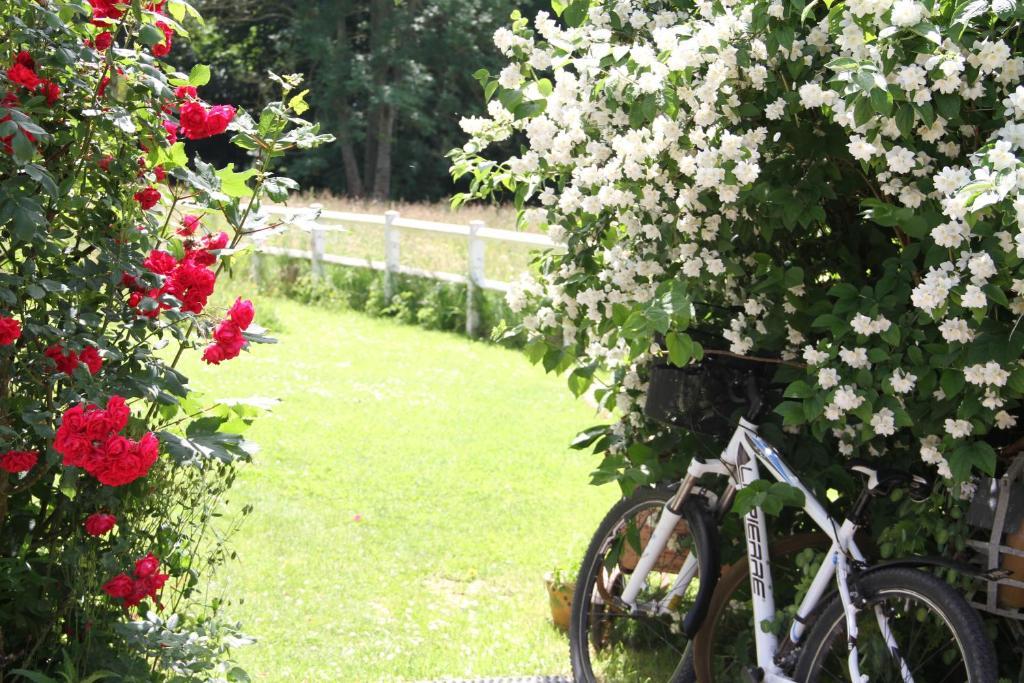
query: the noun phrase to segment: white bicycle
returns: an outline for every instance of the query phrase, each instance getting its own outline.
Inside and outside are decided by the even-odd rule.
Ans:
[[[996,656],[979,616],[952,586],[921,567],[942,567],[985,577],[975,568],[949,559],[916,557],[870,565],[853,538],[864,522],[871,499],[904,487],[916,499],[928,498],[932,486],[926,480],[900,471],[877,469],[861,461],[850,461],[849,468],[865,477],[865,486],[844,521],[837,523],[758,431],[756,420],[762,402],[755,374],[737,369],[733,361],[709,355],[700,367],[659,367],[652,376],[648,396],[648,414],[672,425],[707,413],[716,403],[741,401],[748,406],[746,417],[740,418],[724,451],[715,460],[692,460],[682,481],[670,486],[645,487],[615,505],[598,528],[582,564],[575,591],[570,634],[572,665],[576,682],[609,681],[689,683],[696,680],[689,643],[703,622],[720,572],[718,527],[738,491],[760,479],[761,466],[775,479],[799,489],[804,495],[803,510],[832,544],[784,633],[777,627],[776,588],[795,594],[794,586],[773,584],[765,514],[755,507],[743,519],[749,568],[756,663],[744,669],[745,681],[772,683],[829,681],[923,683],[997,683]],[[724,477],[728,483],[720,497],[698,483],[704,477]]]

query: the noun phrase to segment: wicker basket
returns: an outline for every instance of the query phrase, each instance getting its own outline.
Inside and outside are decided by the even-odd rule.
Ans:
[[[967,541],[969,546],[980,552],[985,567],[993,578],[988,579],[984,594],[984,602],[973,601],[972,605],[978,609],[1005,617],[1024,621],[1024,609],[1008,608],[1000,604],[1000,588],[1024,590],[1024,581],[1009,577],[1004,566],[1007,556],[1018,558],[1024,563],[1024,551],[1005,544],[1007,534],[1019,529],[1024,517],[1024,454],[1015,458],[1005,474],[1000,479],[984,478],[979,481],[977,490],[968,512],[967,522],[974,528],[988,532],[988,540],[971,539]]]

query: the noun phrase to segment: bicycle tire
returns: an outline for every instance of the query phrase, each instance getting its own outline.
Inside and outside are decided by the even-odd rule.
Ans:
[[[614,681],[648,681],[662,683],[696,683],[689,643],[666,643],[665,649],[657,653],[639,649],[635,654],[636,660],[614,663],[599,673],[595,672],[595,653],[615,646],[619,643],[596,643],[598,626],[612,632],[615,627],[606,625],[613,619],[642,621],[636,618],[614,613],[602,600],[597,582],[600,577],[605,591],[610,593],[609,584],[615,584],[619,590],[623,587],[625,572],[612,579],[618,568],[616,559],[610,569],[605,563],[610,546],[624,532],[625,526],[643,512],[660,510],[676,491],[667,487],[645,488],[618,502],[610,509],[594,534],[581,565],[574,595],[569,635],[571,662],[575,680],[579,683],[610,683]],[[703,497],[691,496],[683,507],[684,531],[679,528],[670,543],[678,536],[697,557],[717,557],[718,548],[700,548],[701,534],[690,534],[688,530],[709,522]],[[629,657],[629,645],[617,649],[614,654]],[[630,669],[632,664],[646,668]],[[668,633],[672,639],[678,636]]]
[[[860,613],[858,646],[863,674],[867,674],[873,683],[902,679],[894,660],[885,648],[881,637],[869,630],[874,619],[873,605],[885,605],[889,612],[889,624],[901,653],[913,673],[918,666],[916,679],[936,683],[955,681],[959,683],[996,683],[998,679],[995,654],[992,644],[985,636],[980,616],[950,584],[928,573],[909,568],[886,568],[868,573],[857,582],[857,588],[866,605]],[[796,664],[796,680],[806,683],[817,683],[824,680],[848,680],[845,614],[837,594],[824,608],[807,634]],[[950,640],[960,654],[960,661],[936,659],[934,653],[919,661],[914,645],[925,634],[941,632],[943,628],[950,630]],[[922,608],[937,616],[938,620],[926,630]],[[880,678],[878,671],[867,667],[867,659],[873,659],[875,668],[888,667]],[[940,644],[935,652],[944,654],[952,651]],[[904,610],[898,613],[891,603],[904,603]],[[911,600],[919,605],[914,611],[908,610]],[[940,635],[941,643],[946,643],[946,635]]]
[[[723,568],[722,573],[712,598],[704,624],[694,638],[690,654],[697,683],[716,683],[714,672],[714,647],[719,625],[736,592],[748,584],[749,578],[749,562],[745,554],[738,561]],[[771,543],[769,547],[769,556],[773,564],[785,558],[794,556],[808,548],[826,550],[832,542],[824,532],[809,532],[782,538]],[[720,681],[717,683],[732,683],[732,681]]]

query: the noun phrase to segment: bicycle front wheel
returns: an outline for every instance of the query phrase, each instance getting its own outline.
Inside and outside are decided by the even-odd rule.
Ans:
[[[858,588],[864,601],[857,618],[858,634],[857,644],[860,672],[873,683],[903,683],[908,680],[932,683],[997,683],[995,654],[991,642],[985,637],[980,617],[951,585],[930,574],[908,568],[889,568],[870,573],[859,582]],[[796,669],[796,679],[808,683],[849,681],[847,631],[843,607],[837,595],[824,609],[805,638]],[[883,614],[896,648],[894,653],[889,649],[877,616],[877,609]]]
[[[683,506],[683,515],[654,567],[648,574],[636,601],[640,611],[630,614],[615,605],[615,599],[622,594],[654,529],[674,491],[666,487],[641,489],[615,505],[605,517],[592,540],[580,569],[573,601],[570,631],[570,649],[574,678],[579,683],[692,683],[696,681],[688,649],[688,641],[681,629],[683,619],[694,602],[702,577],[690,568],[702,552],[690,530],[703,522],[696,516],[706,514],[702,498],[693,497]]]

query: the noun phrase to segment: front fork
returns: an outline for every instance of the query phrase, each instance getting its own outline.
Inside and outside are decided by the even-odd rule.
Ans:
[[[653,568],[682,517],[683,504],[692,493],[705,468],[715,473],[720,473],[715,464],[695,464],[690,469],[697,472],[688,471],[675,494],[666,504],[662,514],[620,598],[634,614],[639,609],[636,600],[649,572]],[[653,613],[663,614],[674,610],[673,606],[685,593],[698,572],[698,558],[689,552],[670,590],[662,600],[649,610]],[[731,505],[735,495],[736,488],[730,483],[720,500],[710,490],[701,492],[715,512],[718,522]]]

